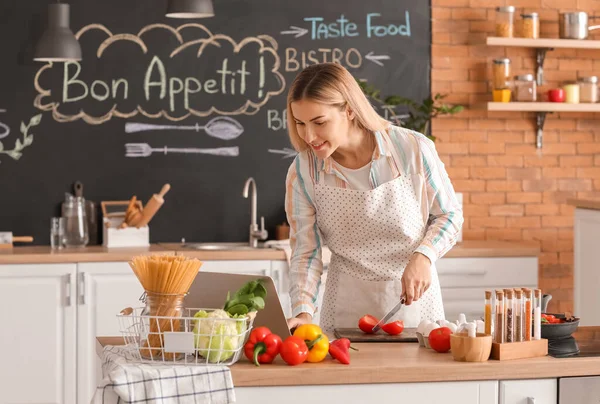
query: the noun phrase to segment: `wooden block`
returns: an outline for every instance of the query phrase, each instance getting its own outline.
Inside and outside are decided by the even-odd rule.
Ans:
[[[537,340],[509,343],[492,343],[491,358],[497,360],[510,360],[546,356],[548,353],[548,339],[541,339]]]

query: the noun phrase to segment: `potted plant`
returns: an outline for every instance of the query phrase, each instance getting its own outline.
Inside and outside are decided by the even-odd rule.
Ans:
[[[430,134],[430,125],[431,119],[441,115],[452,115],[461,112],[464,108],[459,105],[449,105],[442,102],[448,94],[437,94],[424,100],[420,103],[404,97],[396,95],[387,96],[385,99],[381,99],[379,90],[372,86],[361,80],[356,80],[367,97],[380,104],[383,109],[387,111],[387,118],[396,125],[424,134],[434,142],[436,138]],[[406,105],[409,109],[406,115],[398,115],[394,108],[399,105]]]

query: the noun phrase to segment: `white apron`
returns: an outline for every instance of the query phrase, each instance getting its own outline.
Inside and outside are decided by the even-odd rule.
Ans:
[[[410,258],[423,239],[427,228],[427,221],[420,208],[420,201],[424,199],[425,186],[423,176],[419,174],[402,174],[398,177],[369,191],[363,191],[329,186],[324,184],[323,175],[319,175],[315,187],[315,199],[317,211],[317,222],[326,244],[332,253],[328,271],[320,322],[321,327],[326,334],[333,335],[334,328],[357,328],[359,318],[368,313],[380,319],[398,302],[402,293],[401,278]],[[422,319],[436,320],[445,319],[440,286],[436,268],[432,265],[431,286],[418,301],[402,308],[391,320],[403,320],[405,327],[416,327]]]

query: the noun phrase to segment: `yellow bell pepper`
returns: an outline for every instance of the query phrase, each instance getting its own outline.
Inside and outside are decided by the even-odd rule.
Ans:
[[[329,341],[327,336],[322,331],[320,327],[314,324],[304,324],[297,327],[293,335],[305,340],[309,350],[307,362],[316,363],[322,361],[327,356],[329,349]]]

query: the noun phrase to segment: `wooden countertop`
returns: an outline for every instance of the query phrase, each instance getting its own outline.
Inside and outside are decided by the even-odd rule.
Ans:
[[[600,210],[600,201],[591,200],[575,199],[568,199],[566,204],[572,205],[578,208],[594,210]]]
[[[427,382],[486,380],[529,379],[600,375],[600,357],[558,358],[544,357],[506,361],[491,360],[481,363],[454,362],[451,354],[441,354],[425,348],[419,348],[416,343],[353,343],[360,351],[351,351],[351,365],[343,365],[329,358],[320,363],[295,366],[287,366],[279,356],[273,364],[256,367],[247,361],[245,357],[231,367],[234,387],[255,386],[311,385],[381,383]],[[99,353],[104,345],[119,345],[122,341],[121,337],[98,337],[97,349]],[[594,343],[600,344],[600,327],[579,327],[591,330]],[[582,341],[581,337],[577,337],[578,341]]]
[[[207,261],[212,260],[286,260],[285,253],[281,250],[270,248],[264,248],[253,250],[203,251],[186,248],[177,243],[161,243],[145,248],[113,248],[109,249],[101,246],[92,246],[83,248],[65,249],[54,251],[48,246],[35,246],[0,249],[0,264],[31,264],[127,261],[136,255],[158,253],[172,253],[181,254]],[[519,243],[498,241],[465,241],[458,244],[447,253],[444,257],[510,257],[537,256],[540,250],[537,245],[526,242]]]

